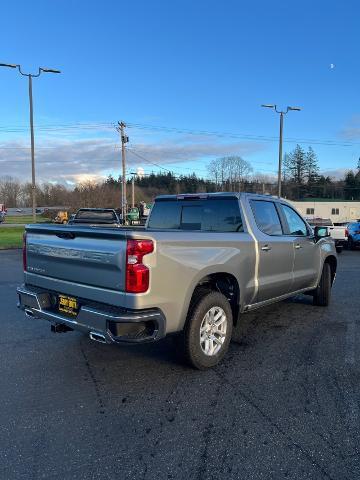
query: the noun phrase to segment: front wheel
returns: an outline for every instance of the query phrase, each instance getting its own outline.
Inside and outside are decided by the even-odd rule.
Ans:
[[[319,306],[328,306],[330,302],[331,294],[331,271],[329,263],[324,263],[323,269],[319,284],[314,293],[313,298],[313,304]]]
[[[226,297],[222,294],[218,292],[206,290],[206,291],[201,290],[195,294],[189,312],[187,322],[182,336],[185,358],[193,367],[202,370],[215,366],[222,360],[228,349],[232,334],[233,320],[231,307]]]

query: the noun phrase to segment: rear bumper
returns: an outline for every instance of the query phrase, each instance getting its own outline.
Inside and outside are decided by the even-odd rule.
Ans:
[[[346,239],[334,239],[335,245],[337,246],[341,246],[345,247],[348,243],[348,240]]]
[[[84,300],[80,300],[80,306],[78,314],[74,317],[62,314],[55,309],[53,300],[56,296],[56,292],[52,292],[32,286],[23,285],[17,288],[18,299],[18,308],[24,310],[27,316],[47,320],[55,327],[60,326],[65,326],[70,330],[77,330],[87,334],[94,340],[104,343],[130,343],[134,344],[152,342],[164,337],[166,332],[166,318],[160,309],[129,310]]]

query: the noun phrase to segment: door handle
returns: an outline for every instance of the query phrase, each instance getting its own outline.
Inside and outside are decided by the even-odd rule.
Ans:
[[[302,247],[302,245],[300,244],[296,244],[295,247],[295,249],[301,249]]]
[[[267,245],[265,245],[261,247],[261,250],[265,251],[269,251],[271,250],[271,246]]]

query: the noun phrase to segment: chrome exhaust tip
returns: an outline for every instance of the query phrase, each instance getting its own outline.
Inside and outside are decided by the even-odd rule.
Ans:
[[[90,332],[89,334],[89,338],[94,341],[102,343],[107,343],[106,340],[105,336],[99,333],[95,332]]]

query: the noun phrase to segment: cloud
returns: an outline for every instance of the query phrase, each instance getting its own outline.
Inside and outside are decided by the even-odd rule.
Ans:
[[[62,183],[72,183],[86,179],[95,179],[104,178],[110,173],[116,176],[121,172],[121,151],[119,145],[112,139],[101,138],[83,139],[48,139],[35,146],[37,182],[47,181]],[[193,136],[188,135],[180,138],[163,140],[157,143],[143,143],[129,144],[127,158],[128,167],[133,168],[140,165],[149,171],[157,168],[153,164],[161,165],[171,170],[173,164],[179,164],[176,170],[181,172],[181,163],[234,154],[245,156],[264,150],[264,145],[253,142],[225,142],[219,139],[214,140],[205,135]],[[20,140],[16,141],[8,141],[0,146],[0,176],[10,175],[23,181],[30,180],[31,176],[30,150],[27,144]]]
[[[153,162],[166,164],[193,161],[206,157],[210,158],[236,154],[242,156],[249,155],[264,150],[265,146],[263,144],[252,142],[230,142],[209,141],[209,136],[198,136],[194,139],[190,137],[183,137],[174,141],[171,140],[156,144],[140,143],[134,145],[134,151],[143,155]]]
[[[351,120],[347,126],[343,128],[340,132],[341,137],[345,138],[347,140],[359,140],[360,138],[360,115],[355,115]]]
[[[341,168],[339,169],[327,170],[323,170],[320,172],[323,176],[332,178],[334,180],[343,180],[346,174],[350,169],[349,168],[347,169]]]

